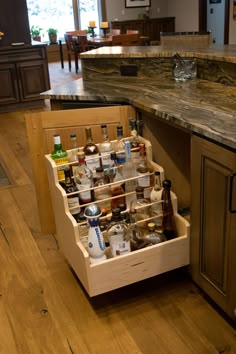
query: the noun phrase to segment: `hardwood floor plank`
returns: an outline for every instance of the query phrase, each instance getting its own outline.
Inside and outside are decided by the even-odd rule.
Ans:
[[[89,353],[84,342],[78,334],[75,323],[71,318],[56,288],[53,280],[48,273],[46,265],[41,256],[37,246],[27,226],[20,213],[9,190],[0,191],[1,205],[0,213],[1,231],[0,248],[5,251],[0,253],[0,270],[2,301],[7,310],[7,314],[11,328],[19,353],[38,353],[42,352],[49,353],[71,353],[70,346],[73,348],[74,353]]]
[[[7,315],[5,307],[3,303],[2,299],[0,299],[0,353],[5,354],[3,353],[16,354],[18,353],[15,341],[12,333],[10,324]],[[1,298],[3,294],[0,294]]]
[[[96,354],[101,352],[101,346],[103,349],[103,354],[117,353],[126,354],[142,353],[131,335],[127,329],[124,323],[119,316],[119,312],[110,304],[109,311],[107,308],[108,300],[106,295],[102,296],[98,299],[99,303],[104,303],[104,310],[99,310],[92,305],[97,303],[97,299],[90,299],[85,293],[82,286],[77,278],[71,271],[58,249],[56,241],[51,235],[47,235],[43,238],[38,235],[34,235],[37,242],[46,262],[52,273],[58,289],[59,293],[63,295],[62,299],[69,312],[71,317],[77,324],[78,333],[84,338],[90,353]]]

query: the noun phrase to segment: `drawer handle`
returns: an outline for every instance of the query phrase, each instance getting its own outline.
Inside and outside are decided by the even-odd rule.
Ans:
[[[234,174],[230,176],[230,192],[229,205],[229,209],[231,213],[236,213],[236,209],[233,209],[233,193],[236,194],[236,189],[234,187],[234,179],[236,175],[236,173],[234,173]]]

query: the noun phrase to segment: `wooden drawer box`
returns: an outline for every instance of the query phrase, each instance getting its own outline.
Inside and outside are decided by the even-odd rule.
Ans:
[[[72,216],[68,208],[67,197],[65,192],[58,182],[56,163],[51,159],[50,155],[46,155],[46,162],[49,182],[56,223],[58,240],[61,250],[76,273],[87,292],[90,297],[95,296],[159,274],[189,264],[189,223],[177,213],[177,201],[173,202],[178,233],[178,238],[153,246],[152,246],[117,257],[108,259],[99,263],[94,264],[90,264],[89,254],[80,241],[79,228],[75,220]],[[160,170],[162,179],[164,178],[164,169],[151,161],[149,161],[154,170]],[[149,159],[152,155],[151,146],[145,139],[141,138],[146,143],[147,155]]]

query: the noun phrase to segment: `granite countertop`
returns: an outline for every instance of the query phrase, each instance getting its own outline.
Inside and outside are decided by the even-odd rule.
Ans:
[[[204,59],[221,61],[226,62],[236,63],[236,45],[211,45],[210,47],[206,48],[183,49],[176,47],[172,47],[164,48],[161,46],[135,46],[129,47],[113,46],[103,47],[86,52],[80,54],[81,59],[84,60],[94,58],[143,58],[166,57],[171,57],[172,53],[176,51],[184,57],[192,57]]]
[[[112,102],[132,104],[133,106],[151,114],[176,126],[187,129],[190,133],[195,132],[203,136],[236,150],[236,87],[229,86],[204,80],[198,79],[182,83],[177,83],[172,79],[160,81],[148,78],[147,80],[136,77],[121,77],[117,78],[111,77],[106,77],[105,81],[83,81],[83,79],[76,80],[64,85],[55,88],[42,94],[43,98],[49,98],[55,100],[72,100],[85,101]]]

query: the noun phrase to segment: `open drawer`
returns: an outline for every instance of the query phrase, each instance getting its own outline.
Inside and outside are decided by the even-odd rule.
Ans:
[[[123,255],[105,260],[95,264],[90,264],[90,257],[80,238],[79,227],[69,210],[67,200],[67,196],[64,190],[58,182],[57,167],[50,155],[46,155],[46,163],[51,194],[56,223],[58,240],[60,248],[77,275],[90,297],[95,296],[127,285],[183,266],[189,264],[189,223],[177,213],[177,200],[173,203],[178,234],[177,238]],[[153,169],[161,172],[162,180],[164,177],[164,171],[162,167],[149,160],[152,165]],[[147,156],[151,158],[151,147],[146,140]]]

